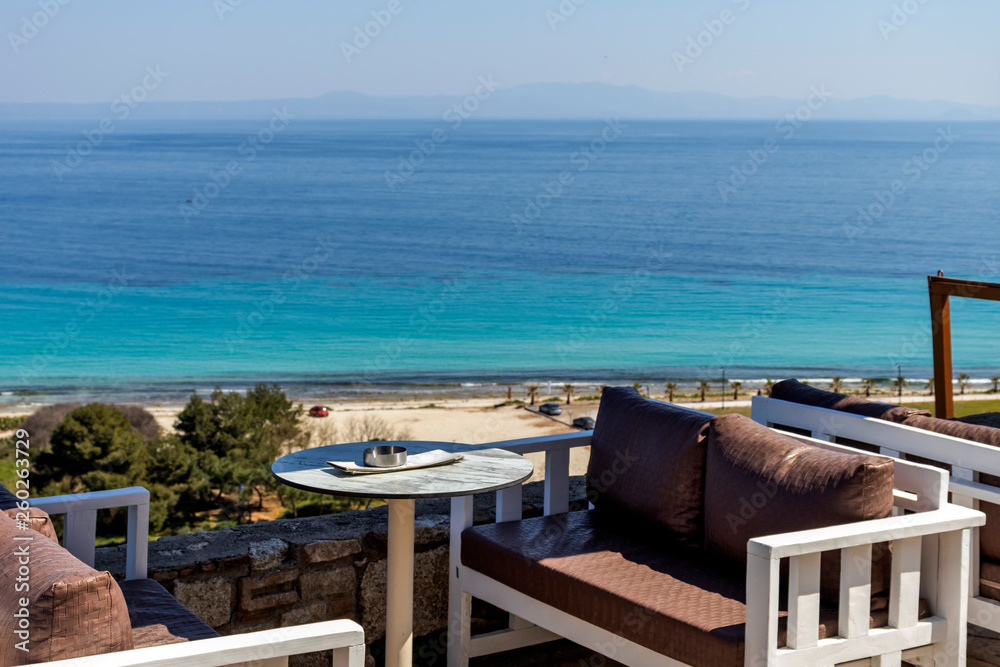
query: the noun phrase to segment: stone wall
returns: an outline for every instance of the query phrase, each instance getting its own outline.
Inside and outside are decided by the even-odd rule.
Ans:
[[[264,522],[216,532],[203,532],[162,538],[149,543],[149,576],[164,585],[181,603],[222,634],[236,634],[331,619],[352,618],[363,625],[368,646],[385,636],[387,507],[378,508],[317,517]],[[415,537],[414,636],[437,635],[446,628],[448,587],[449,500],[418,501]],[[96,569],[110,571],[116,578],[124,577],[125,549],[121,546],[97,549]],[[524,516],[541,515],[542,483],[524,486]],[[475,498],[475,519],[478,524],[494,520],[495,495],[487,494]],[[583,478],[571,478],[571,494],[576,508],[586,505]],[[321,653],[293,659],[290,665],[300,667],[323,664]],[[375,664],[369,651],[369,664]]]

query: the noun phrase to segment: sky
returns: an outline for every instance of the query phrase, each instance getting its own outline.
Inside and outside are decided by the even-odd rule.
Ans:
[[[995,0],[840,0],[833,2],[790,0],[633,1],[585,0],[356,0],[159,0],[4,0],[0,8],[0,102],[109,102],[141,84],[150,67],[165,74],[148,98],[163,101],[263,99],[318,96],[331,91],[355,91],[370,94],[469,94],[480,76],[492,76],[506,87],[533,82],[603,82],[662,91],[706,91],[742,97],[768,95],[799,99],[814,85],[824,84],[837,98],[848,99],[878,95],[1000,106],[1000,3]]]

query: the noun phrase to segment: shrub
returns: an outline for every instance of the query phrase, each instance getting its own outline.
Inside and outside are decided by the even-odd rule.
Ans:
[[[83,403],[60,403],[42,407],[25,419],[21,425],[31,436],[32,447],[41,450],[48,449],[50,436],[53,432],[71,412],[83,406]],[[109,404],[121,412],[133,427],[141,433],[147,442],[156,439],[159,434],[159,427],[153,415],[140,406],[130,405],[119,405]]]

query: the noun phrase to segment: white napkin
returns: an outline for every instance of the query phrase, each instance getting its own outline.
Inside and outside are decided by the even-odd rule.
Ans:
[[[350,474],[375,474],[417,469],[442,465],[461,460],[463,456],[457,453],[451,453],[438,449],[407,456],[407,462],[402,466],[387,468],[370,467],[364,464],[363,460],[358,462],[348,461],[327,461],[328,464],[337,469]]]

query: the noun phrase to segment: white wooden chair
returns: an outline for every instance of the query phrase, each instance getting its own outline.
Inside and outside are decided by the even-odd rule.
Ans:
[[[363,628],[352,620],[334,620],[238,635],[234,635],[44,663],[53,667],[213,667],[243,663],[251,667],[287,667],[288,656],[318,651],[333,650],[333,667],[362,667],[366,658]],[[97,510],[128,507],[126,558],[126,579],[147,578],[149,492],[141,487],[32,499],[31,505],[44,510],[51,515],[65,514],[63,546],[78,559],[90,566],[94,566]]]
[[[902,659],[920,665],[954,667],[966,665],[966,619],[970,529],[985,522],[982,513],[946,502],[947,482],[944,470],[901,461],[895,467],[895,505],[900,515],[891,518],[759,538],[748,542],[746,653],[746,667],[861,665],[880,667],[900,666]],[[548,605],[465,566],[461,563],[461,534],[472,525],[472,497],[452,499],[448,667],[466,667],[470,658],[532,645],[563,637],[627,665],[681,666],[679,662]],[[818,640],[820,553],[840,549],[843,558],[870,562],[872,544],[893,541],[889,626],[869,630],[871,568],[844,568],[841,582],[839,636]],[[590,445],[591,433],[575,433],[485,444],[519,453],[545,452],[545,515],[568,512],[569,453],[572,448]],[[471,600],[475,596],[511,613],[508,629],[470,637]],[[779,566],[782,558],[790,558],[788,645],[778,648]],[[521,519],[521,487],[497,491],[497,522]],[[856,452],[852,449],[798,436],[791,436],[814,445]],[[930,606],[932,617],[917,618],[920,598]]]
[[[758,396],[752,401],[752,419],[766,426],[780,425],[808,430],[817,440],[832,441],[838,438],[850,439],[879,447],[882,454],[889,456],[914,455],[948,464],[952,467],[949,482],[952,503],[977,509],[982,500],[1000,505],[1000,488],[979,482],[980,473],[1000,475],[1000,449],[991,446],[874,418],[863,417],[849,413]],[[980,595],[980,563],[979,528],[972,532],[970,575],[969,622],[1000,633],[1000,602]]]

